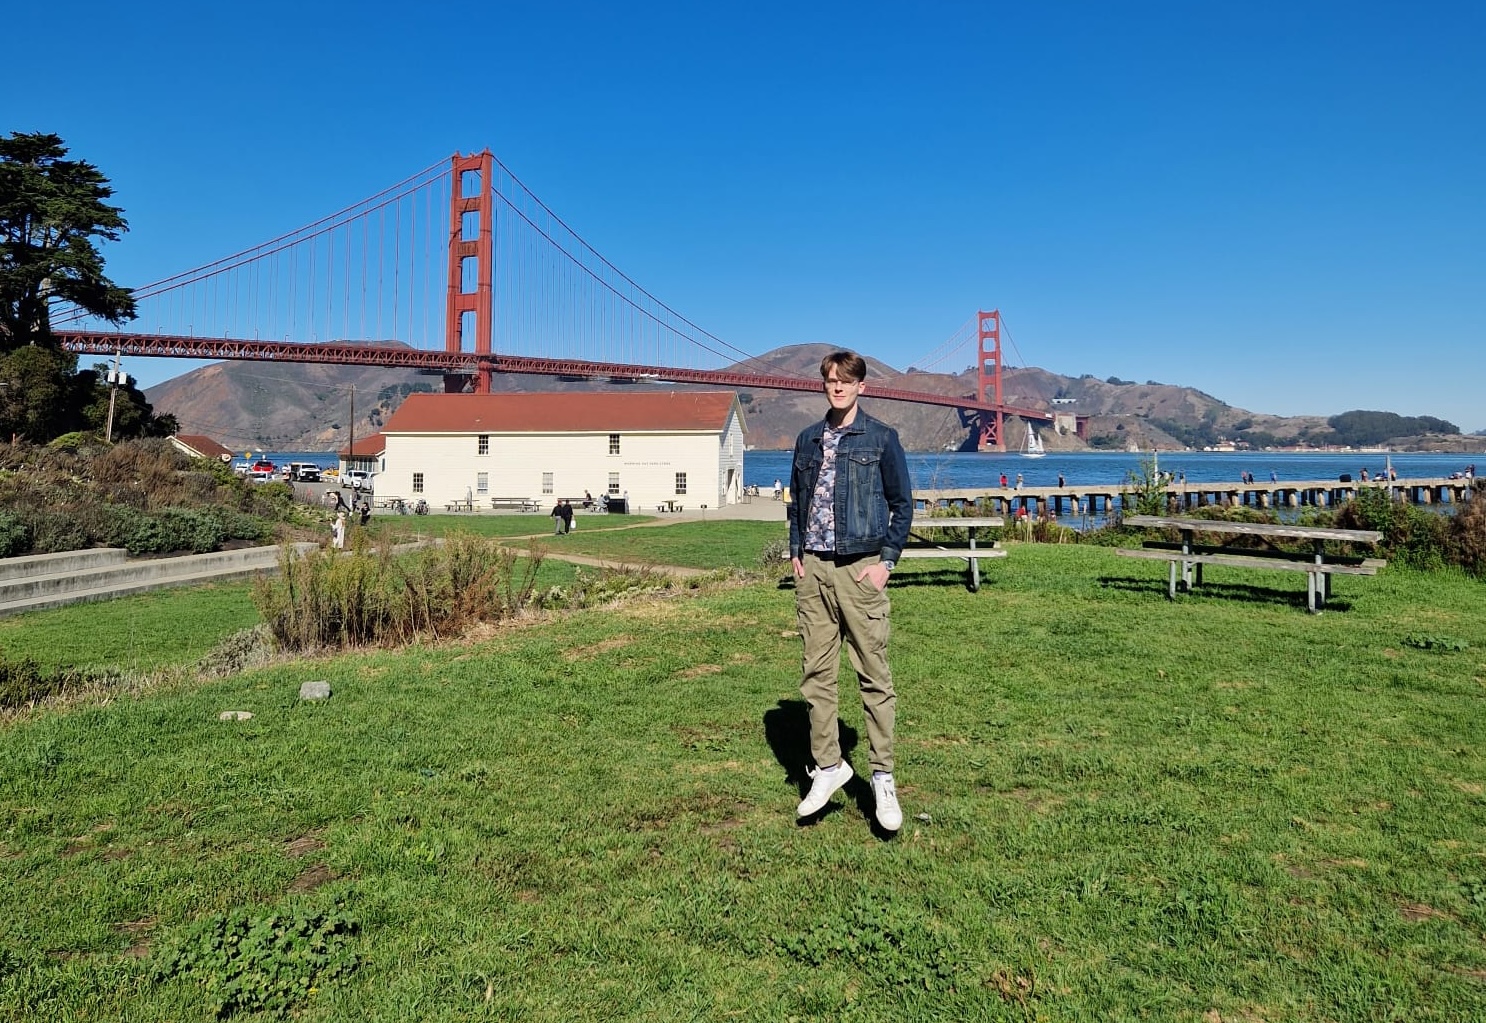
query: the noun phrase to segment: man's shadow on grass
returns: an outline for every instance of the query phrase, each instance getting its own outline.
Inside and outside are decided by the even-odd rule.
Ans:
[[[764,735],[777,760],[786,772],[786,783],[794,787],[801,799],[808,793],[812,782],[807,770],[814,763],[810,748],[810,726],[808,708],[802,699],[780,699],[776,707],[765,712],[763,719]],[[869,782],[859,774],[855,774],[841,790],[876,829],[874,805]],[[859,741],[857,729],[838,721],[838,739],[843,760],[849,760]],[[833,797],[821,811],[797,821],[802,826],[812,825],[844,807]]]

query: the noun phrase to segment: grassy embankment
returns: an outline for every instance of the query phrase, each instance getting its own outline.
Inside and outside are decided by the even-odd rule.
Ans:
[[[255,912],[338,909],[360,925],[349,941],[361,965],[302,1002],[302,1020],[848,1019],[1475,1020],[1486,1010],[1486,587],[1462,576],[1396,573],[1339,582],[1331,611],[1308,617],[1295,574],[1210,574],[1204,592],[1168,603],[1162,566],[1133,565],[1095,548],[1018,545],[972,596],[951,563],[909,563],[895,576],[893,660],[900,690],[899,774],[907,824],[892,842],[872,834],[864,788],[855,785],[812,827],[793,820],[807,751],[791,593],[769,582],[562,616],[466,644],[310,660],[107,705],[32,713],[0,733],[0,1017],[9,1018],[208,1019],[204,991],[185,980],[150,981],[150,966],[199,919],[243,906]],[[553,543],[666,545],[711,566],[758,523],[576,534]],[[7,652],[60,648],[68,631],[95,631],[107,604],[0,623]],[[215,624],[251,615],[227,601],[190,631],[123,646],[121,655],[186,663]],[[859,703],[844,701],[845,745],[856,767],[866,767]],[[124,624],[174,615],[194,598],[173,592]],[[319,705],[296,699],[304,680],[329,679],[336,695]],[[224,709],[253,710],[251,722],[219,722]]]

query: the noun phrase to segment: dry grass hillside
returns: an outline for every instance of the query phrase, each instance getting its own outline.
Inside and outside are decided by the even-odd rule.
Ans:
[[[211,364],[146,391],[157,412],[174,413],[184,433],[206,434],[235,449],[330,450],[343,448],[350,438],[353,388],[357,437],[377,431],[409,392],[442,390],[442,377],[411,370],[244,362]],[[1088,417],[1088,441],[1047,429],[1039,430],[1049,451],[1138,447],[1183,448],[1229,439],[1261,446],[1302,442],[1328,431],[1324,416],[1279,417],[1236,408],[1196,389],[1159,383],[1063,376],[1033,367],[1006,369],[1003,395],[1008,405],[1069,412]],[[897,429],[910,451],[937,451],[966,446],[974,441],[955,409],[871,400],[871,385],[967,397],[976,392],[973,368],[954,374],[901,371],[870,358],[866,408]],[[799,430],[822,414],[822,401],[817,393],[741,389],[751,445],[762,450],[788,447]],[[492,382],[497,392],[687,389],[685,385],[598,378],[504,375]],[[820,359],[832,348],[821,343],[780,347],[736,369],[816,380]],[[1394,446],[1444,450],[1479,450],[1480,438],[1401,438]],[[1014,418],[1007,423],[1007,446],[1022,446],[1026,425]]]

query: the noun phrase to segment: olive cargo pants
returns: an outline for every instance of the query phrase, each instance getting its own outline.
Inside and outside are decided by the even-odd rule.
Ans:
[[[872,770],[890,773],[893,769],[893,744],[896,699],[886,652],[890,630],[890,601],[886,592],[876,590],[869,580],[857,581],[856,576],[880,559],[876,554],[844,557],[806,552],[802,558],[804,577],[796,579],[797,619],[804,647],[801,692],[809,710],[812,755],[818,767],[832,767],[841,761],[838,727],[838,680],[841,644],[844,637],[862,695]]]

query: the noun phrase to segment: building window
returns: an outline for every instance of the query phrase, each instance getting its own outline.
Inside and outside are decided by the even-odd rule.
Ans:
[[[678,471],[675,475],[675,494],[679,496],[687,494],[687,473]]]
[[[608,486],[607,491],[609,495],[616,496],[621,493],[620,482],[620,473],[608,473]]]
[[[424,493],[424,474],[421,472],[414,472],[412,476],[412,493]]]
[[[551,472],[544,472],[542,475],[542,494],[554,494],[554,474]]]
[[[477,455],[489,455],[489,435],[478,435],[477,442]]]
[[[609,455],[620,455],[620,434],[609,434]]]
[[[477,473],[476,486],[476,492],[481,495],[487,495],[489,491],[489,474],[486,472]]]

